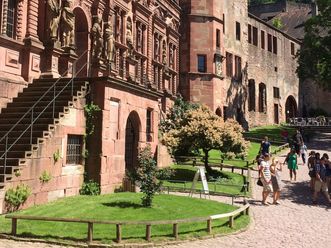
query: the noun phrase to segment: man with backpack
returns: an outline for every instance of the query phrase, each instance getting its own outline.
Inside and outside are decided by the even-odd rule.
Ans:
[[[316,163],[315,168],[316,175],[314,189],[313,200],[313,204],[317,204],[317,198],[320,191],[322,190],[323,194],[325,195],[326,199],[331,206],[331,201],[330,197],[328,193],[328,187],[326,179],[326,165],[327,159],[326,157],[322,157],[319,163]]]

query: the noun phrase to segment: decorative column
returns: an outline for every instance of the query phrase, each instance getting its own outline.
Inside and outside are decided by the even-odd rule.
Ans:
[[[25,0],[19,0],[17,4],[17,19],[16,32],[16,36],[17,40],[22,40],[23,32],[23,9]]]
[[[29,0],[28,3],[28,10],[27,27],[26,38],[29,38],[34,39],[39,41],[38,32],[37,34],[38,24],[38,0]]]

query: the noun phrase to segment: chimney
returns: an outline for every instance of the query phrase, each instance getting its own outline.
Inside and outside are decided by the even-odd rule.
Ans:
[[[318,4],[317,6],[316,0],[313,0],[311,4],[311,12],[312,16],[317,16],[319,13],[318,8]]]

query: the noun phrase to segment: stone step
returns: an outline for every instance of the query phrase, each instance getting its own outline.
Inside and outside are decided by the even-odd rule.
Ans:
[[[21,102],[19,103],[25,102],[23,103],[32,102],[36,102],[39,98],[35,96],[23,96],[15,98],[13,100],[14,103]],[[73,97],[70,95],[59,95],[56,100],[59,101],[68,101],[72,100],[75,101],[75,96]],[[48,96],[50,95],[43,97],[42,101],[47,101],[49,102],[53,100],[53,96]]]
[[[22,151],[36,150],[38,149],[38,145],[32,144],[15,144],[11,149],[11,150]],[[6,145],[4,144],[0,144],[0,150],[2,150],[2,151],[6,149]],[[10,145],[10,142],[7,146],[7,149]]]
[[[52,88],[45,86],[35,86],[33,87],[28,87],[23,89],[23,94],[30,92],[39,92],[41,97],[46,91],[52,92],[54,95],[54,88]],[[72,86],[70,85],[69,85],[65,87],[65,85],[58,85],[58,83],[55,87],[55,92],[58,93],[61,91],[64,92],[70,92],[71,94]],[[73,92],[80,91],[84,91],[88,88],[87,87],[83,85],[77,84],[78,85],[74,85],[73,88]]]
[[[9,150],[6,154],[7,158],[18,158],[16,159],[23,158],[28,158],[32,156],[32,152],[30,151],[14,151]],[[2,149],[0,152],[0,158],[2,157],[4,160],[5,153],[4,149],[3,151]]]
[[[29,89],[30,87],[33,88],[44,87],[48,89],[49,88],[56,82],[56,85],[59,86],[64,86],[68,84],[69,80],[67,79],[63,79],[59,80],[55,79],[35,79],[32,84],[29,84]],[[73,84],[75,85],[86,86],[88,85],[88,81],[74,80]]]
[[[41,123],[36,124],[34,123],[31,128],[30,126],[29,128],[30,124],[18,124],[13,128],[13,125],[9,124],[0,124],[0,130],[3,131],[8,131],[12,128],[14,129],[13,130],[9,132],[12,132],[14,131],[29,132],[29,134],[32,127],[32,130],[41,130],[52,131],[55,129],[55,125],[51,124],[43,124],[45,123],[39,124]]]
[[[42,124],[40,123],[47,124],[58,124],[60,120],[57,118],[38,118],[35,123],[36,124]],[[12,125],[17,123],[19,119],[18,118],[14,118],[2,119],[0,117],[0,124],[8,124]],[[31,117],[25,117],[18,123],[21,124],[30,124],[31,122]]]
[[[63,118],[65,115],[66,114],[61,111],[55,112],[53,117],[53,113],[52,111],[49,111],[41,113],[37,112],[39,113],[35,113],[35,119],[36,117],[41,118]],[[17,121],[25,114],[21,112],[14,112],[12,113],[1,113],[0,116],[0,120],[1,118],[10,119],[17,119]],[[29,114],[26,115],[29,116]],[[40,117],[39,115],[40,113]]]
[[[12,102],[7,105],[7,108],[27,107],[28,105],[31,108],[35,103],[35,101],[30,101],[32,102]],[[73,106],[73,102],[71,101],[58,101],[57,99],[56,104],[56,105],[61,106],[67,106],[71,107]],[[49,103],[49,101],[41,101],[35,106],[47,106]]]
[[[31,107],[29,106],[25,107],[7,108],[3,109],[3,110],[1,114],[10,113],[21,113],[21,117],[22,116],[27,112],[29,111]],[[43,106],[37,106],[33,108],[34,116],[36,116],[40,113],[44,111],[45,112],[53,112],[53,106],[51,103],[51,105],[47,107]],[[69,108],[65,106],[57,106],[55,101],[54,112],[62,112],[69,111]],[[27,114],[30,116],[31,116],[31,110],[30,113]]]
[[[8,166],[12,167],[16,167],[20,165],[19,163],[20,163],[19,159],[17,158],[7,158],[6,163],[6,167]],[[5,160],[3,157],[1,160],[0,158],[0,168],[4,168]]]

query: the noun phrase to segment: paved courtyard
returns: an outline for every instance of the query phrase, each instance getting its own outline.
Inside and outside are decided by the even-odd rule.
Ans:
[[[254,247],[293,248],[298,248],[331,247],[330,240],[331,207],[327,205],[324,199],[320,195],[319,204],[314,207],[311,203],[311,192],[308,186],[308,168],[300,163],[296,182],[290,182],[287,168],[284,168],[282,175],[285,185],[284,189],[281,196],[281,205],[261,206],[261,191],[262,187],[254,186],[253,199],[249,199],[254,221],[248,230],[239,234],[226,236],[213,239],[201,240],[183,243],[178,245],[164,246],[168,248],[211,248],[215,247],[240,248]],[[35,243],[18,242],[7,240],[0,240],[0,248],[58,248],[62,246]],[[331,136],[324,135],[315,138],[313,143],[309,144],[308,148],[318,150],[322,153],[327,152],[331,156]],[[284,161],[285,155],[279,157],[279,161]],[[224,200],[217,197],[211,197],[215,200]],[[268,202],[272,202],[271,197]]]

